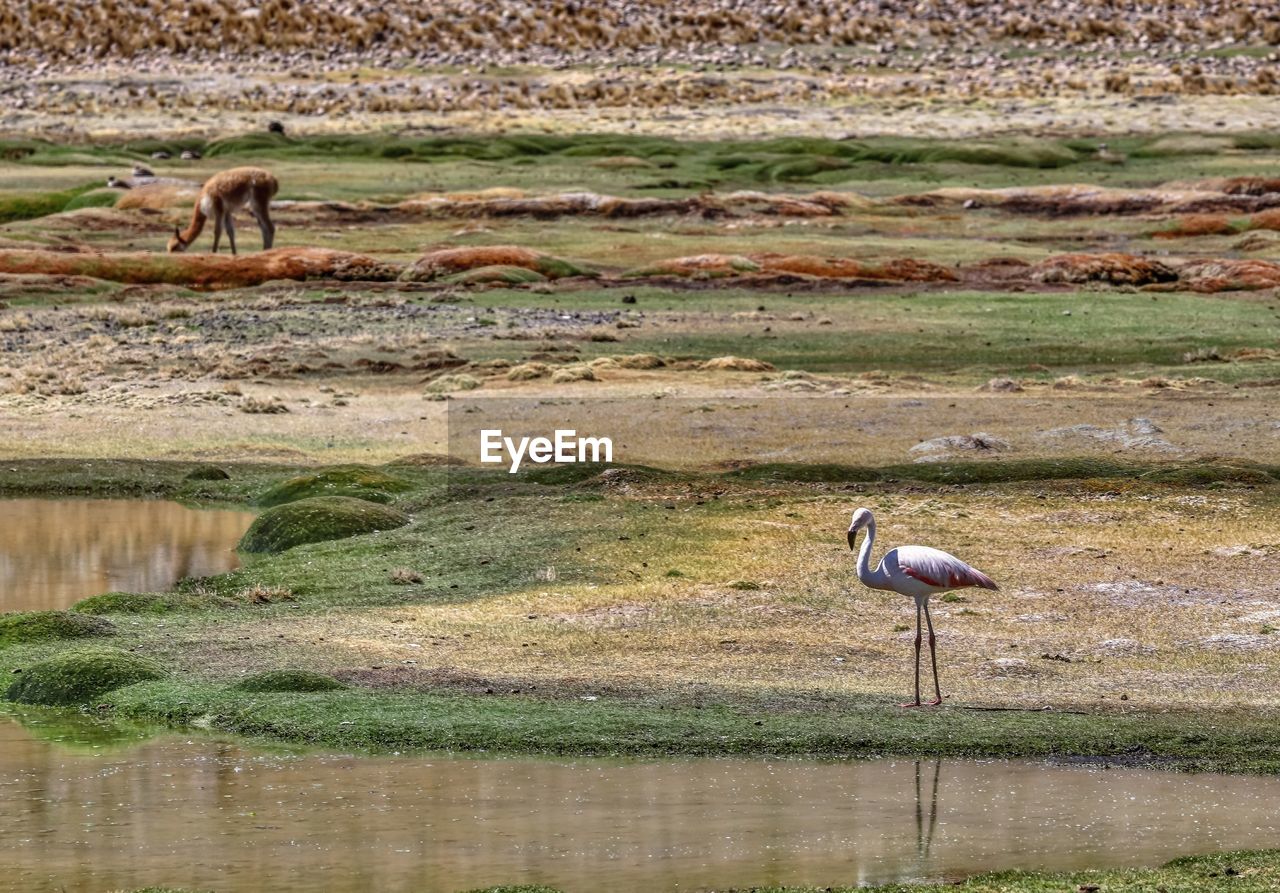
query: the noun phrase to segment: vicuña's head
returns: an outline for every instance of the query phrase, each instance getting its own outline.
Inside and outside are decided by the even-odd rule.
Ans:
[[[179,229],[175,226],[175,232],[168,242],[167,249],[169,253],[177,253],[185,251],[189,244],[183,239]]]
[[[869,524],[873,523],[873,517],[871,511],[864,506],[855,510],[852,515],[848,533],[848,543],[851,550],[855,548],[857,533]]]

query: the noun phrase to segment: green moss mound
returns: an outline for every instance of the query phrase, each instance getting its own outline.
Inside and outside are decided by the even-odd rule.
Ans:
[[[596,274],[562,258],[546,256],[539,259],[536,272],[548,279],[555,279],[585,276],[595,276]]]
[[[334,496],[347,496],[379,503],[389,502],[395,494],[412,489],[413,485],[406,481],[373,468],[360,466],[350,466],[329,469],[316,473],[297,476],[272,487],[257,500],[257,504],[270,507],[315,497]]]
[[[345,689],[347,686],[327,675],[305,670],[275,670],[258,673],[247,677],[231,686],[233,690],[247,692],[311,692],[328,691]]]
[[[5,223],[39,218],[65,210],[69,204],[83,194],[97,188],[96,184],[63,191],[15,196],[0,198],[0,223]]]
[[[50,706],[69,706],[86,704],[104,693],[139,682],[161,679],[167,675],[161,666],[148,658],[118,649],[94,647],[62,653],[26,669],[7,691],[6,698],[13,702]]]
[[[0,615],[0,647],[8,645],[59,639],[82,638],[112,635],[115,631],[114,624],[103,618],[61,611],[37,611]]]
[[[62,211],[70,211],[82,208],[107,207],[114,207],[121,194],[120,190],[103,188],[83,193],[73,198],[64,205]]]
[[[445,277],[444,282],[463,284],[480,284],[493,283],[514,285],[547,281],[547,277],[537,271],[509,265],[493,265],[478,268]]]
[[[323,496],[290,502],[267,510],[255,520],[237,546],[242,551],[252,553],[276,553],[304,544],[333,540],[401,527],[409,522],[408,516],[394,509],[362,499],[340,496]]]
[[[186,474],[184,479],[190,481],[209,481],[226,480],[230,479],[230,474],[220,467],[213,465],[202,465],[194,468]]]

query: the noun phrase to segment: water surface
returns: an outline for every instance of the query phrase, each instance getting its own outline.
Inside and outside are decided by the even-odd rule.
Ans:
[[[442,893],[502,883],[546,883],[574,893],[605,890],[674,891],[774,883],[823,885],[951,878],[993,869],[1156,865],[1176,856],[1225,849],[1274,846],[1280,841],[1280,779],[1047,766],[1030,762],[934,761],[813,762],[722,759],[639,761],[374,757],[264,751],[209,738],[170,735],[119,750],[36,710],[19,722],[0,714],[0,889],[83,893],[156,884],[230,893],[266,890],[387,891]]]
[[[144,592],[166,590],[182,577],[210,575],[232,570],[239,564],[233,548],[254,517],[244,511],[196,510],[168,501],[95,499],[0,499],[0,612],[67,608],[84,597],[115,590]]]

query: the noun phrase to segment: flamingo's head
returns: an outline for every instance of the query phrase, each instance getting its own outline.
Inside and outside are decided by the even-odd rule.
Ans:
[[[855,543],[858,532],[869,524],[873,523],[873,516],[869,509],[862,507],[853,512],[848,532],[848,543],[851,550],[855,550]]]

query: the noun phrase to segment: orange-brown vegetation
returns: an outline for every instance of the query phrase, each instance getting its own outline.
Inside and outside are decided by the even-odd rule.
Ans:
[[[957,277],[953,271],[939,264],[907,258],[893,259],[880,263],[869,263],[849,258],[821,257],[806,255],[757,254],[750,257],[766,273],[786,273],[824,278],[838,278],[925,282],[956,281]]]
[[[1280,263],[1251,259],[1213,259],[1193,261],[1182,266],[1179,271],[1179,284],[1195,291],[1209,293],[1234,290],[1253,290],[1280,287]]]
[[[1156,238],[1168,239],[1211,235],[1224,235],[1234,233],[1235,229],[1224,215],[1212,214],[1196,214],[1182,217],[1175,220],[1167,228],[1156,231],[1151,234]]]
[[[1068,254],[1051,257],[1033,266],[1030,275],[1033,280],[1045,283],[1064,283],[1077,284],[1091,282],[1103,282],[1112,284],[1141,285],[1176,281],[1179,277],[1171,267],[1157,260],[1120,253],[1098,254]]]
[[[0,273],[88,276],[97,279],[134,284],[166,283],[205,289],[219,289],[251,286],[274,280],[330,279],[368,281],[388,281],[399,275],[400,268],[364,255],[319,248],[278,248],[273,250],[238,256],[199,254],[169,256],[142,252],[105,254],[93,252],[61,252],[42,250],[0,250]]]

